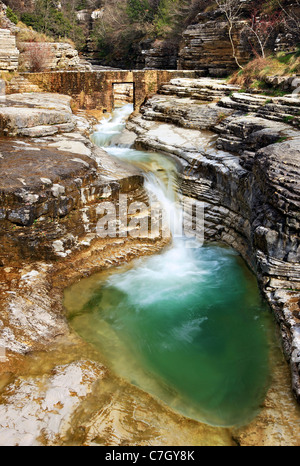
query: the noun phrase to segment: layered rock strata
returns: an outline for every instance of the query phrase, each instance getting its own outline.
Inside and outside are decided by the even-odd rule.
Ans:
[[[167,443],[169,437],[163,425],[171,423],[183,442],[187,442],[186,434],[180,433],[184,419],[176,419],[172,413],[143,392],[115,378],[99,360],[99,356],[71,332],[64,315],[63,302],[64,288],[82,277],[129,261],[133,258],[159,251],[169,241],[158,236],[147,238],[131,235],[130,214],[127,222],[118,225],[121,233],[118,237],[102,237],[97,230],[97,223],[103,213],[103,206],[109,202],[117,208],[121,193],[128,201],[143,202],[144,210],[139,212],[139,217],[148,216],[148,196],[143,187],[143,179],[140,172],[123,164],[92,144],[87,136],[92,130],[92,121],[67,111],[69,99],[59,95],[14,95],[11,102],[17,102],[21,121],[32,122],[32,115],[28,116],[28,108],[50,112],[54,108],[71,116],[74,131],[48,135],[47,124],[40,126],[39,137],[3,137],[0,141],[1,188],[0,193],[0,313],[0,441],[1,445],[21,445],[116,444],[142,442],[154,444],[162,432]],[[202,442],[208,442],[205,438],[216,436],[215,444],[234,444],[226,430],[202,427]],[[93,425],[85,422],[84,432],[77,424],[83,421],[81,409],[89,411],[94,420]],[[195,422],[186,428],[195,437],[199,436],[199,425]],[[118,419],[117,412],[127,411],[126,419]],[[148,415],[150,403],[157,414]],[[112,399],[112,387],[116,387],[115,395]],[[90,397],[99,401],[90,403]],[[115,436],[109,435],[112,428]]]
[[[91,71],[92,67],[88,62],[80,58],[78,52],[71,44],[62,42],[42,42],[38,43],[26,42],[19,43],[20,53],[20,66],[23,71],[36,71],[35,67],[40,63],[42,63],[42,70],[66,70]]]
[[[6,89],[6,94],[22,93],[41,92],[43,91],[38,87],[39,86],[33,84],[28,80],[22,76],[17,74],[15,75],[10,77],[9,81],[6,81],[5,85]]]
[[[63,292],[66,287],[83,277],[129,261],[134,258],[160,251],[169,241],[159,237],[145,238],[120,236],[109,238],[98,237],[96,229],[97,211],[108,200],[117,206],[119,194],[127,194],[128,200],[141,201],[147,206],[148,200],[140,173],[118,162],[93,145],[85,135],[91,131],[90,122],[81,116],[76,116],[67,111],[69,100],[63,96],[34,94],[13,96],[12,103],[18,101],[18,109],[22,121],[32,122],[32,117],[23,117],[29,109],[66,111],[75,126],[72,132],[48,135],[47,125],[40,125],[41,131],[38,137],[6,137],[1,139],[1,201],[0,326],[0,445],[176,445],[236,445],[229,430],[209,426],[187,419],[175,413],[144,392],[112,374],[104,365],[101,356],[70,330],[63,310]],[[146,207],[138,216],[149,215]],[[122,228],[125,234],[128,226],[124,224]]]
[[[91,71],[92,67],[90,63],[80,57],[77,50],[69,42],[40,42],[32,41],[26,42],[16,41],[16,35],[22,30],[6,16],[7,12],[7,6],[0,1],[0,38],[1,42],[0,59],[0,70],[5,71],[15,71],[19,70],[26,71],[57,70],[66,70],[70,69],[82,71]]]
[[[298,96],[293,94],[280,97],[270,97],[262,95],[256,95],[244,93],[238,93],[234,92],[230,95],[221,99],[218,105],[225,108],[228,108],[245,113],[252,113],[267,120],[272,120],[287,123],[292,126],[299,127],[300,121],[300,100]]]
[[[64,257],[80,247],[82,238],[88,235],[90,240],[96,236],[97,209],[102,202],[109,200],[117,202],[119,193],[128,194],[130,199],[148,200],[143,188],[143,178],[137,170],[130,169],[95,146],[81,133],[86,130],[80,118],[73,115],[70,108],[70,97],[37,93],[7,96],[5,106],[0,108],[2,134],[12,136],[25,136],[31,139],[1,139],[1,196],[1,257],[2,265],[13,264],[21,259],[50,260],[56,257]]]
[[[156,40],[145,49],[141,51],[141,56],[140,60],[144,59],[144,64],[143,68],[148,69],[169,69],[167,70],[177,69],[178,50],[176,46],[168,46],[164,41]]]
[[[128,84],[124,83],[126,84],[114,84],[113,89],[113,94],[114,106],[116,107],[120,107],[127,104],[128,103],[133,103],[134,99],[134,91],[133,84]]]
[[[2,120],[2,130],[5,126],[11,132],[15,127],[21,129],[22,138],[8,137],[1,139],[0,174],[0,270],[5,271],[12,267],[19,268],[36,261],[44,261],[47,272],[49,263],[73,256],[91,247],[96,241],[95,255],[101,253],[109,257],[109,250],[126,248],[127,238],[129,245],[127,251],[121,257],[125,258],[130,251],[134,255],[134,238],[128,232],[127,222],[119,226],[119,234],[114,237],[109,237],[99,234],[98,223],[104,213],[101,206],[109,202],[117,206],[121,194],[126,195],[129,204],[133,201],[143,201],[144,211],[139,214],[147,216],[148,197],[143,187],[143,178],[139,171],[132,169],[111,157],[107,153],[93,145],[85,134],[90,131],[89,123],[81,117],[73,115],[70,109],[70,98],[63,96],[36,93],[11,96],[6,100],[6,106],[1,109],[6,118]],[[18,296],[9,286],[3,285],[9,294],[3,296],[3,307],[2,318],[10,320],[11,316],[9,309],[18,308],[21,315],[25,316],[27,307],[25,298],[17,298],[14,306],[9,298]],[[9,351],[23,346],[17,338],[7,337],[4,324],[3,328],[2,345]],[[38,321],[49,306],[49,300],[34,305],[34,297],[27,310],[31,314],[36,309]],[[55,115],[64,116],[64,112],[67,116],[69,126],[64,133],[56,134],[58,124]],[[27,342],[25,347],[31,348],[28,326],[24,324],[19,332]],[[155,247],[156,238],[144,239],[146,247]],[[8,102],[17,103],[18,107],[8,107]],[[137,238],[142,252],[143,238]],[[48,325],[55,327],[55,320],[51,323],[51,318]],[[48,289],[48,284],[43,284],[42,289]],[[35,271],[32,276],[34,282],[36,275]],[[48,327],[46,322],[41,327]],[[55,131],[48,130],[54,126]],[[10,330],[11,337],[15,331]],[[49,118],[53,124],[49,126]]]
[[[216,12],[212,14],[200,14],[197,16],[196,23],[188,27],[183,34],[183,45],[179,52],[178,69],[195,69],[201,71],[206,75],[219,77],[228,75],[238,67],[233,53],[233,49],[229,37],[229,30],[227,21]],[[245,26],[245,21],[236,21],[232,36],[236,57],[239,63],[243,64],[249,61],[250,56],[241,43],[241,32]]]
[[[205,203],[205,240],[224,241],[241,253],[256,274],[261,288],[272,308],[280,325],[284,351],[291,368],[293,392],[300,401],[300,342],[299,338],[300,318],[299,312],[300,298],[300,275],[299,262],[300,254],[299,223],[300,187],[299,183],[300,159],[298,122],[299,100],[291,96],[280,98],[250,95],[237,92],[216,99],[214,81],[211,82],[211,97],[199,105],[198,95],[194,96],[194,90],[202,85],[199,79],[192,86],[190,80],[177,80],[162,88],[161,93],[148,100],[140,115],[133,116],[126,127],[137,134],[136,145],[165,152],[177,157],[182,167],[179,179],[182,194]],[[209,94],[208,80],[203,80],[203,93]]]
[[[19,51],[16,45],[16,40],[15,35],[13,35],[9,29],[0,29],[0,41],[1,45],[0,54],[0,70],[5,71],[15,71],[18,69],[19,61]]]
[[[72,131],[75,127],[75,123],[70,106],[71,98],[67,96],[61,96],[48,94],[32,93],[26,93],[22,94],[10,94],[0,101],[0,135],[5,136],[22,136],[35,137],[56,134],[56,133]]]

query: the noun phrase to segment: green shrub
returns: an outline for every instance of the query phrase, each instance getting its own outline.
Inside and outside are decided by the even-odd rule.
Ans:
[[[17,24],[19,20],[18,17],[8,5],[6,12],[6,14],[7,18],[15,24]]]
[[[70,38],[75,43],[76,47],[80,49],[85,46],[85,41],[84,34],[81,27],[78,24],[75,11],[71,10],[59,10],[55,7],[55,3],[51,0],[36,0],[35,8],[34,12],[25,12],[21,14],[21,20],[24,24],[38,32],[45,34],[57,40],[64,38]]]
[[[128,16],[130,20],[134,21],[138,21],[147,22],[152,21],[154,17],[154,10],[151,6],[149,2],[149,0],[128,0],[126,11]]]

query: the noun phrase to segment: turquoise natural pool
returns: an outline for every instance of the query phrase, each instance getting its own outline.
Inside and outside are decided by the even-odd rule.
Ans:
[[[221,245],[206,245],[194,249],[187,248],[185,238],[178,238],[162,253],[149,258],[139,259],[128,265],[83,280],[66,290],[64,302],[71,326],[86,340],[97,348],[108,366],[118,375],[159,398],[175,410],[194,419],[218,426],[230,426],[248,423],[257,413],[265,396],[269,381],[269,361],[271,317],[267,308],[260,295],[255,278],[236,252]],[[148,159],[158,165],[160,157],[126,148],[123,158],[143,161],[144,169]],[[163,164],[161,178],[165,178],[170,167]],[[120,147],[116,151],[120,157]]]

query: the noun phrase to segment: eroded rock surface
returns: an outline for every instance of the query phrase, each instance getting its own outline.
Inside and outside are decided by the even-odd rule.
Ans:
[[[195,24],[189,26],[183,33],[183,45],[179,52],[179,56],[178,65],[180,69],[194,69],[203,71],[206,75],[215,76],[227,76],[232,71],[236,69],[236,63],[233,57],[232,48],[229,38],[228,29],[228,24],[222,15],[217,11],[200,14],[196,17]],[[245,22],[237,20],[232,35],[236,55],[238,60],[241,64],[246,63],[249,59],[249,54],[241,44],[241,32],[245,26]]]
[[[72,416],[82,400],[92,391],[93,385],[105,375],[105,369],[100,365],[90,361],[79,361],[71,364],[55,367],[50,375],[37,378],[19,379],[15,383],[2,393],[2,404],[0,404],[0,446],[32,446],[43,445],[42,440],[50,444],[59,444],[61,439],[71,427]]]
[[[16,45],[16,39],[9,29],[5,29],[1,28],[0,31],[1,50],[0,51],[0,69],[6,71],[15,71],[18,69],[19,61],[19,51]]]
[[[14,136],[39,137],[73,130],[75,126],[70,106],[71,98],[67,96],[62,96],[38,93],[27,93],[23,94],[10,94],[0,101],[0,135],[9,136]]]
[[[3,119],[3,133],[9,129],[13,133],[26,134],[31,139],[3,139],[0,144],[1,190],[1,257],[2,265],[12,265],[16,259],[29,259],[48,260],[55,257],[64,257],[80,247],[82,238],[89,234],[90,240],[96,236],[97,210],[99,204],[110,199],[116,202],[120,193],[126,194],[131,198],[135,196],[146,200],[147,196],[143,189],[143,179],[139,172],[117,161],[92,144],[84,134],[87,130],[80,117],[75,117],[70,110],[70,97],[34,93],[27,95],[12,95],[7,98],[5,107],[1,108]],[[65,131],[76,127],[77,131],[54,135],[58,130],[57,122],[67,121]],[[9,107],[9,103],[18,106]]]
[[[20,52],[20,68],[25,71],[31,71],[32,65],[32,60],[31,55],[38,55],[36,54],[44,55],[43,69],[52,70],[70,70],[74,69],[82,71],[90,71],[93,67],[88,63],[80,58],[77,50],[68,42],[45,42],[34,44],[31,42],[23,42],[19,44]]]
[[[148,215],[147,205],[148,199],[140,172],[120,162],[92,144],[87,136],[93,127],[82,115],[73,115],[70,108],[70,98],[59,95],[21,94],[8,97],[5,106],[20,113],[23,127],[36,129],[39,118],[32,120],[27,110],[43,111],[44,116],[53,112],[68,115],[75,131],[49,135],[43,124],[39,137],[5,137],[0,142],[1,203],[0,300],[1,317],[0,322],[0,415],[1,445],[55,445],[73,443],[82,445],[85,441],[72,431],[76,425],[76,412],[103,378],[105,371],[102,364],[83,358],[79,339],[72,335],[64,314],[63,304],[63,291],[65,287],[84,276],[160,250],[169,241],[160,237],[144,238],[126,236],[128,225],[124,223],[121,237],[100,237],[96,228],[102,204],[108,201],[117,206],[120,194],[126,195],[129,201],[142,201],[145,209],[139,216]],[[47,372],[45,351],[55,351],[61,338],[64,343],[64,350],[58,349]],[[31,358],[38,351],[42,351],[39,361],[41,367],[30,372]],[[104,426],[99,426],[99,443],[105,444],[111,441],[110,433],[100,433]],[[97,410],[103,410],[105,404],[99,397]],[[108,403],[108,410],[114,423],[115,415]],[[10,119],[2,128],[14,127]],[[232,442],[227,433],[225,441]],[[94,444],[92,437],[87,443]],[[131,441],[134,434],[130,431]]]
[[[0,270],[3,281],[1,287],[2,294],[0,299],[2,307],[1,322],[2,331],[1,346],[13,352],[25,353],[35,347],[49,342],[59,334],[65,334],[67,327],[62,317],[55,313],[50,295],[51,287],[48,274],[52,273],[53,263],[69,256],[74,263],[74,255],[92,251],[95,256],[95,264],[89,266],[90,272],[102,267],[107,267],[139,254],[137,244],[141,254],[147,253],[147,248],[156,248],[156,238],[129,241],[127,250],[125,245],[128,235],[128,223],[120,225],[121,237],[106,238],[100,235],[97,228],[98,222],[105,211],[101,206],[109,202],[117,206],[121,194],[127,196],[128,204],[133,201],[143,201],[144,209],[140,216],[149,214],[147,208],[148,198],[143,186],[143,178],[140,172],[120,162],[92,144],[86,134],[89,130],[89,122],[80,116],[75,117],[70,110],[70,99],[65,96],[32,94],[8,97],[6,104],[18,102],[17,112],[42,109],[47,116],[53,107],[55,112],[68,115],[76,131],[60,134],[31,138],[3,138],[0,142],[0,245]],[[118,252],[118,260],[113,259],[114,250]],[[99,262],[99,254],[104,257]],[[12,270],[16,274],[12,280]],[[166,242],[162,241],[160,247]]]

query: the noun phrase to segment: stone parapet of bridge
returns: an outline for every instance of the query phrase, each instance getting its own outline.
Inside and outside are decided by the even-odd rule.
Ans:
[[[134,107],[137,112],[147,97],[156,93],[163,83],[168,83],[171,79],[184,77],[191,78],[197,77],[197,71],[181,70],[99,70],[95,71],[64,71],[29,73],[22,74],[31,82],[47,92],[64,94],[72,97],[78,108],[92,110],[96,109],[105,112],[111,112],[114,108],[113,85],[121,83],[132,83],[134,90]]]

